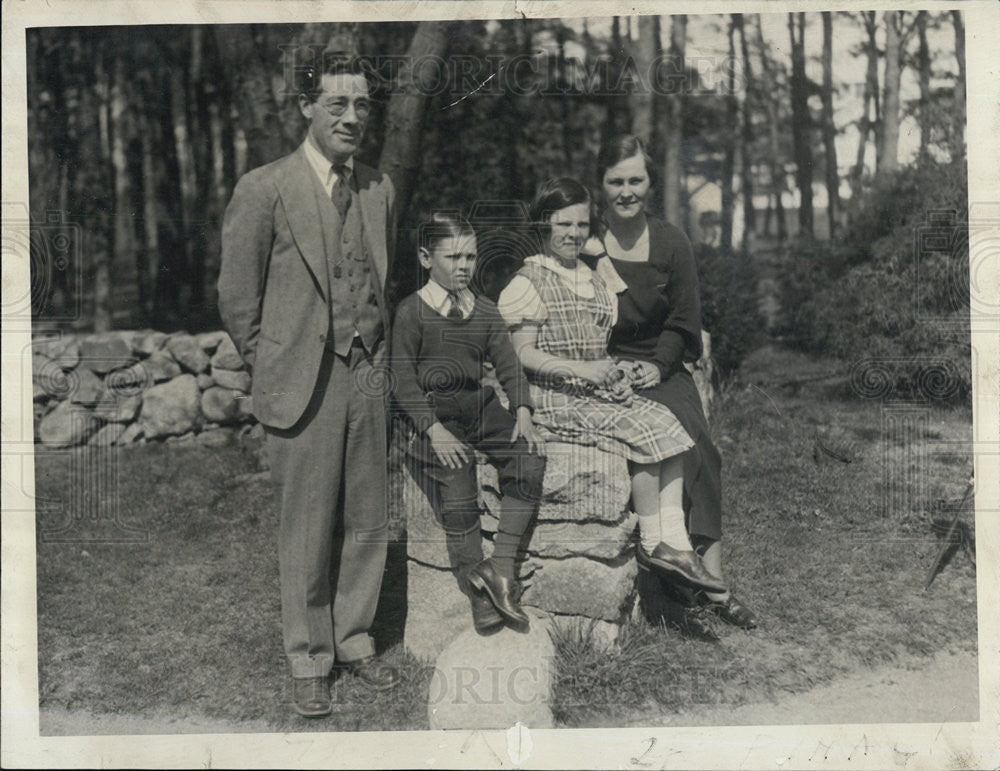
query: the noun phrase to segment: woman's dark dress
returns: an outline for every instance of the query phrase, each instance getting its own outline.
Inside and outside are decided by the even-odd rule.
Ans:
[[[629,288],[618,295],[619,311],[609,342],[609,352],[617,358],[646,361],[656,364],[661,374],[661,383],[637,393],[670,408],[696,445],[684,455],[684,504],[690,533],[718,540],[721,536],[721,457],[710,436],[707,422],[695,382],[682,362],[698,360],[702,351],[699,289],[692,249],[687,237],[677,227],[647,216],[649,232],[649,262],[632,262],[612,259],[612,264]]]

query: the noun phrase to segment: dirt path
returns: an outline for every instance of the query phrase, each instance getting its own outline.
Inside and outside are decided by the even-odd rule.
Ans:
[[[908,666],[889,666],[853,675],[803,693],[788,694],[776,702],[748,704],[738,707],[706,707],[687,713],[665,715],[658,719],[643,718],[635,721],[635,725],[751,725],[938,722],[978,722],[978,668],[975,653],[964,652],[942,653],[930,659],[917,659]],[[231,722],[200,717],[190,718],[144,715],[125,716],[61,712],[48,712],[41,716],[42,735],[160,734],[270,732],[276,728],[265,722]],[[918,662],[926,663],[921,668],[913,665]]]
[[[931,659],[915,659],[908,664],[881,667],[865,672],[859,672],[805,692],[783,696],[778,701],[746,704],[735,708],[711,706],[691,712],[666,716],[662,721],[638,723],[648,725],[751,725],[940,722],[977,722],[979,718],[979,682],[977,656],[974,652],[963,651],[956,653],[939,653]]]

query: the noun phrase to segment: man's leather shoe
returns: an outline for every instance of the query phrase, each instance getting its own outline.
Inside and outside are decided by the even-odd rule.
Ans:
[[[728,588],[723,580],[710,573],[694,550],[683,551],[675,549],[660,541],[652,553],[646,552],[641,543],[636,546],[636,556],[639,567],[646,570],[654,570],[675,580],[681,580],[696,588],[714,592],[725,592]]]
[[[398,670],[391,665],[380,661],[374,656],[347,662],[344,665],[350,673],[368,685],[378,690],[386,690],[396,686],[401,678]]]
[[[493,605],[504,619],[517,627],[526,628],[529,624],[529,618],[514,598],[514,594],[516,583],[513,579],[509,579],[497,572],[490,559],[485,559],[474,567],[469,574],[469,581],[475,589],[486,593]]]
[[[504,620],[487,596],[475,590],[471,590],[469,594],[472,610],[473,623],[476,632],[481,635],[487,635],[499,630]]]
[[[329,715],[332,710],[329,681],[327,677],[315,677],[311,678],[293,678],[293,695],[296,712],[305,717],[323,717]]]

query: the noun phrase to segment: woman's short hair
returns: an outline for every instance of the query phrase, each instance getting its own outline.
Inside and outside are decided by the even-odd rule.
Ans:
[[[420,248],[432,250],[435,245],[446,238],[475,235],[475,231],[472,225],[456,211],[436,211],[420,219],[418,244]]]
[[[643,140],[632,134],[621,133],[607,138],[602,144],[598,153],[596,167],[598,188],[603,184],[605,174],[608,169],[627,159],[634,157],[638,155],[642,157],[651,184],[655,186],[657,182],[657,172]]]

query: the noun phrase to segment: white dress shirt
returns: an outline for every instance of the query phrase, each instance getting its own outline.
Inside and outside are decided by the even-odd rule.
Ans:
[[[452,306],[452,300],[448,290],[432,279],[429,279],[425,285],[418,292],[418,296],[441,316],[447,316]],[[475,301],[475,295],[467,287],[456,292],[458,306],[463,318],[468,318],[473,312]]]
[[[339,177],[334,165],[313,143],[312,139],[307,136],[304,145],[305,154],[310,164],[316,173],[328,196],[332,196],[333,187]],[[353,156],[350,156],[343,164],[353,173]]]

